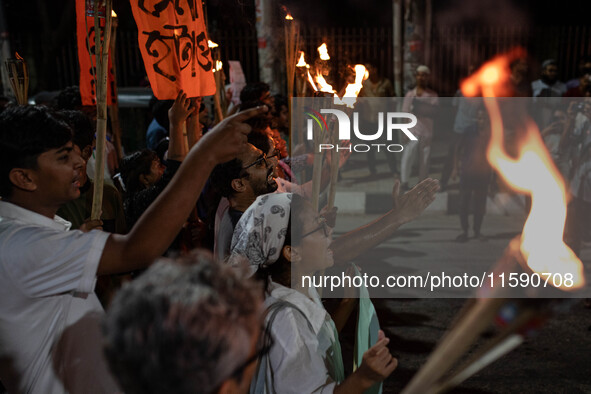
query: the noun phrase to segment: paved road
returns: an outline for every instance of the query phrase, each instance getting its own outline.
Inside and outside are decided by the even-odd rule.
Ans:
[[[463,393],[591,393],[591,309],[585,308],[583,299],[574,303],[565,313],[555,316],[516,350],[496,362],[467,381],[452,392]],[[520,233],[524,217],[520,215],[512,216],[492,215],[486,216],[482,231],[490,237],[487,242],[472,240],[464,244],[455,243],[455,238],[459,233],[459,222],[457,216],[438,214],[425,214],[418,220],[403,227],[393,239],[374,249],[369,257],[364,257],[364,271],[369,272],[413,272],[420,266],[445,265],[446,269],[462,271],[476,264],[492,264],[501,256],[510,239]],[[385,393],[399,392],[424,363],[466,300],[462,299],[404,298],[374,299],[382,327],[392,339],[390,350],[399,357],[399,367],[386,382],[384,388]],[[336,231],[338,235],[374,218],[375,216],[343,216],[338,219]],[[354,324],[350,324],[341,335],[347,366],[354,337]],[[591,249],[588,245],[583,254],[583,262],[591,262]],[[478,340],[482,343],[493,334],[492,328]]]

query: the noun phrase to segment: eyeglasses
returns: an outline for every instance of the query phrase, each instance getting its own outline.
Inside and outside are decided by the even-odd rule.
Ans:
[[[236,380],[240,380],[244,370],[252,363],[268,354],[274,344],[274,341],[271,335],[269,327],[266,327],[261,330],[261,336],[257,344],[257,349],[254,355],[250,357],[236,368],[230,376]]]
[[[324,231],[324,235],[327,237],[331,236],[330,235],[330,231],[331,231],[330,227],[326,221],[326,219],[321,217],[320,219],[319,217],[319,226],[313,230],[301,236],[302,240],[305,237],[310,235],[322,229]]]
[[[270,159],[266,156],[267,155],[263,153],[259,158],[252,163],[244,167],[242,167],[242,170],[245,170],[253,166],[258,165],[264,162],[265,166],[267,166],[267,159]]]

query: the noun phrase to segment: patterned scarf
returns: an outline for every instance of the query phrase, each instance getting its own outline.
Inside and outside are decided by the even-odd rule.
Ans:
[[[289,223],[292,195],[291,193],[274,193],[260,196],[254,202],[244,213],[235,228],[231,245],[231,253],[230,262],[235,263],[247,259],[255,272],[259,267],[267,267],[277,261],[284,245]]]

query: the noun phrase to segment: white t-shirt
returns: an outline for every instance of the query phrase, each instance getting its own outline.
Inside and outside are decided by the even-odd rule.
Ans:
[[[22,392],[42,393],[58,393],[65,392],[63,385],[57,378],[52,365],[52,348],[65,328],[76,322],[87,313],[93,311],[102,312],[102,308],[94,292],[98,265],[109,234],[97,230],[86,233],[77,230],[69,231],[70,223],[57,216],[53,220],[36,213],[7,202],[0,201],[0,358],[9,358],[12,362],[11,366],[20,376],[19,386]]]
[[[414,98],[417,98],[426,104],[429,104],[434,106],[439,104],[439,99],[437,93],[429,89],[424,89],[421,96],[417,96],[417,87],[407,92],[403,101],[402,112],[413,112],[413,102]],[[418,138],[421,139],[421,138],[430,139],[433,133],[434,123],[433,118],[425,116],[418,116],[416,126],[409,130]]]
[[[302,313],[291,307],[280,308],[271,325],[271,334],[274,340],[274,344],[269,353],[261,362],[251,384],[250,393],[309,393],[322,394],[333,393],[337,384],[344,380],[344,373],[342,365],[342,357],[338,343],[338,335],[331,318],[322,305],[319,297],[314,289],[310,289],[310,298],[295,290],[270,282],[270,294],[265,301],[265,307],[269,308],[277,301],[287,301],[299,309]]]

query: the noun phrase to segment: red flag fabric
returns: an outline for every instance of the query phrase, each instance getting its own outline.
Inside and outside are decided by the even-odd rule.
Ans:
[[[159,100],[175,99],[180,89],[184,90],[189,97],[214,95],[216,89],[213,71],[213,63],[208,43],[201,1],[191,0],[131,0],[132,11],[138,28],[138,40],[146,71],[154,94]]]
[[[85,0],[76,0],[77,41],[78,51],[78,57],[80,69],[80,80],[79,85],[83,105],[96,105],[96,95],[95,80],[93,72],[93,68],[96,64],[95,48],[94,17],[86,16]],[[109,53],[107,100],[107,105],[113,105],[117,104],[116,85],[111,63],[111,56]],[[104,27],[105,21],[103,17],[100,21],[101,27]]]

